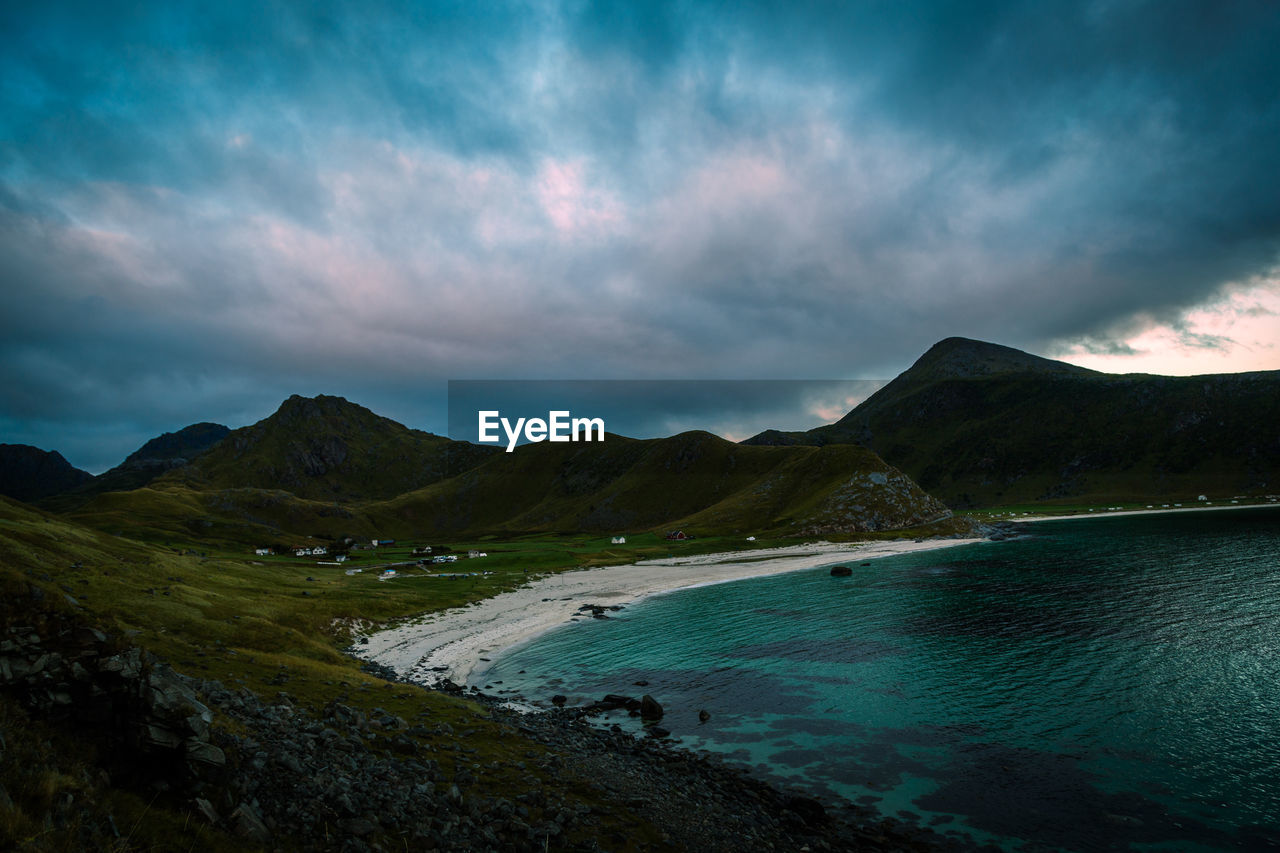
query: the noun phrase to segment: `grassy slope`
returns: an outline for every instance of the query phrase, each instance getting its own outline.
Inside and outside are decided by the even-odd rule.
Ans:
[[[582,531],[631,532],[687,526],[699,535],[750,533],[757,535],[837,535],[922,524],[946,511],[871,452],[855,447],[745,447],[700,431],[643,442],[611,435],[604,443],[527,444],[511,454],[499,453],[463,474],[385,501],[342,503],[301,498],[285,491],[256,488],[198,488],[199,483],[164,477],[144,489],[100,495],[67,516],[97,529],[154,542],[199,542],[241,546],[279,542],[299,544],[308,537],[419,538]],[[884,485],[867,480],[873,473]]]
[[[493,459],[455,479],[378,504],[367,505],[363,511],[382,528],[456,532],[601,531],[620,532],[695,525],[698,533],[796,533],[820,519],[834,526],[836,493],[851,481],[874,472],[897,475],[871,452],[856,448],[808,448],[744,447],[703,432],[691,432],[649,442],[613,437],[602,444],[534,444]],[[893,526],[908,527],[935,517],[943,510],[916,488],[906,486],[862,502],[891,522],[860,526],[858,517],[843,518],[844,532]]]
[[[602,553],[600,540],[487,543],[493,555],[482,564],[492,575],[460,579],[404,578],[392,584],[293,559],[243,560],[214,552],[205,558],[185,549],[165,549],[91,530],[16,502],[0,499],[0,614],[5,624],[39,624],[41,608],[56,608],[125,641],[153,651],[181,672],[273,696],[283,683],[299,705],[316,711],[335,697],[369,714],[377,707],[410,720],[423,715],[471,732],[466,745],[478,751],[468,756],[434,755],[449,773],[465,764],[484,790],[511,794],[537,786],[559,790],[579,801],[604,807],[582,779],[543,776],[527,754],[546,750],[490,723],[477,706],[462,699],[384,682],[360,672],[355,661],[338,650],[349,641],[346,628],[357,620],[379,622],[478,600],[524,583],[531,572],[560,570],[591,562],[617,562],[671,550],[655,541]],[[74,830],[45,831],[42,816],[65,793],[99,800],[126,832],[136,816],[146,826],[131,842],[136,849],[236,849],[203,830],[181,803],[147,802],[93,780],[93,748],[64,732],[51,732],[5,700],[0,705],[8,755],[26,755],[33,764],[20,770],[6,766],[2,779],[15,798],[14,808],[0,808],[0,848],[36,836],[31,849],[75,849]],[[625,805],[608,804],[613,826],[637,843],[656,839],[659,830],[632,817]],[[45,592],[38,607],[26,593],[29,584]],[[378,559],[397,559],[405,554],[385,551]],[[55,751],[46,744],[52,736],[64,744]],[[419,738],[427,746],[442,735]]]

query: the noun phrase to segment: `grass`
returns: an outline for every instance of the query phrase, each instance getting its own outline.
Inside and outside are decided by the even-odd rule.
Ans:
[[[540,786],[606,815],[601,831],[625,839],[619,850],[657,844],[661,830],[637,818],[625,804],[603,801],[588,780],[539,768],[537,758],[548,750],[491,721],[483,707],[465,699],[368,676],[343,650],[355,625],[380,624],[485,598],[546,574],[575,568],[633,562],[640,559],[789,544],[796,540],[762,539],[753,543],[738,535],[670,542],[653,533],[629,534],[626,545],[613,545],[609,536],[544,534],[517,538],[486,537],[449,541],[454,550],[483,549],[490,556],[436,567],[445,573],[486,572],[471,577],[443,578],[415,569],[390,582],[289,556],[259,558],[236,546],[187,539],[160,546],[102,533],[14,502],[0,499],[0,579],[8,604],[2,609],[6,624],[38,624],[43,617],[24,592],[31,583],[45,590],[43,605],[101,628],[119,640],[152,651],[182,673],[248,689],[268,699],[285,690],[295,705],[315,713],[335,698],[371,716],[378,709],[412,722],[425,721],[427,732],[446,722],[457,733],[410,735],[450,776],[465,768],[487,794],[508,796]],[[192,821],[186,804],[115,790],[94,775],[94,754],[84,742],[28,719],[9,704],[2,714],[6,743],[24,757],[22,777],[7,777],[6,789],[24,792],[0,817],[3,842],[41,850],[76,849],[89,832],[100,850],[226,849],[226,839]],[[359,554],[353,565],[401,561],[419,541]],[[57,817],[66,795],[97,806]],[[235,723],[219,715],[214,726],[235,732]],[[109,815],[122,837],[105,834]]]

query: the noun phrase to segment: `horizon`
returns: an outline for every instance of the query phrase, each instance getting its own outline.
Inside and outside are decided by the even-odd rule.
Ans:
[[[714,400],[694,404],[681,392],[665,391],[667,408],[655,411],[650,404],[663,398],[663,393],[650,387],[633,405],[622,405],[615,398],[606,410],[628,426],[608,429],[608,433],[634,439],[664,438],[692,431],[706,431],[735,444],[766,430],[803,431],[837,422],[893,379],[869,380],[510,380],[464,380],[462,386],[498,385],[507,389],[509,406],[539,408],[527,391],[517,393],[509,389],[519,386],[659,386],[669,389],[681,386],[779,386],[772,392],[748,394],[749,403],[740,393],[729,395],[731,415],[725,415],[723,389]],[[291,393],[256,414],[236,423],[197,418],[144,436],[112,461],[103,461],[93,467],[80,466],[60,448],[35,445],[40,451],[60,453],[72,466],[96,476],[116,466],[150,440],[201,423],[214,423],[234,430],[250,426],[273,416],[290,398],[336,397],[409,428],[476,444],[467,434],[460,434],[451,413],[454,381],[449,382],[450,390],[442,393],[443,403],[431,406],[435,419],[429,426],[401,420],[351,394],[320,391],[310,394]],[[1197,376],[1230,375],[1221,373],[1159,374],[1135,371],[1116,376]],[[1065,359],[1053,359],[1083,367],[1087,365]],[[97,451],[100,459],[108,459],[106,449]],[[787,401],[797,404],[794,408],[786,408]],[[20,445],[26,442],[0,442]]]
[[[896,375],[937,340],[953,335],[992,341],[1105,372],[1186,375],[1280,369],[1280,73],[1280,9],[1271,4],[1089,4],[1051,9],[1027,0],[965,6],[802,3],[733,11],[705,3],[451,7],[394,1],[366,10],[341,3],[106,6],[65,1],[0,11],[0,318],[0,440],[54,449],[94,469],[178,423],[243,424],[288,394],[338,390],[409,426],[438,423],[430,399],[449,379],[520,375],[535,379],[870,379]]]

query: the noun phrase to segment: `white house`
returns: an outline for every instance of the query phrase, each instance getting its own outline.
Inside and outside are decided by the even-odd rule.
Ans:
[[[335,561],[339,563],[345,562],[349,558],[344,554],[340,554],[335,556]]]
[[[269,548],[257,548],[254,553],[258,556],[268,556],[273,555],[273,551]]]
[[[625,544],[626,540],[625,536],[614,536],[611,541],[612,544]]]

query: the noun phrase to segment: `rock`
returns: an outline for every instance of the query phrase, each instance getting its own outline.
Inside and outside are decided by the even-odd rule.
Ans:
[[[661,719],[665,715],[662,707],[650,694],[645,694],[641,700],[640,715],[642,719],[651,720]]]
[[[362,818],[356,817],[343,822],[342,827],[346,832],[353,836],[360,838],[369,836],[375,832],[376,826],[369,820]]]
[[[564,707],[567,701],[567,696],[560,694],[552,696],[551,700],[552,704],[557,707]]]
[[[216,825],[220,822],[220,817],[212,803],[208,800],[203,798],[196,798],[193,803],[195,812],[211,825]]]
[[[632,697],[620,694],[608,694],[602,699],[602,704],[615,704],[620,706],[624,706],[628,702],[632,700]]]
[[[229,816],[229,821],[234,833],[240,837],[260,845],[264,845],[271,839],[271,833],[252,807],[247,803],[242,802]]]
[[[847,577],[852,575],[852,569],[846,566],[834,566],[830,571],[830,575],[833,577]]]
[[[142,734],[143,743],[151,747],[162,749],[176,749],[183,744],[183,738],[176,732],[162,725],[152,723],[144,726]]]
[[[704,709],[699,711],[698,715],[700,723],[704,723],[709,720],[711,716],[708,711]]]
[[[784,805],[790,811],[796,814],[805,825],[810,827],[818,826],[828,821],[828,817],[825,808],[815,799],[799,795],[791,795],[786,800]]]
[[[199,766],[214,767],[223,767],[226,762],[225,754],[220,748],[212,744],[190,737],[185,743],[185,747],[187,760]]]
[[[670,736],[670,731],[660,726],[653,725],[655,726],[649,726],[646,731],[647,731],[649,735],[655,738],[664,738]]]

